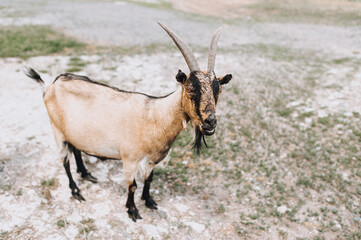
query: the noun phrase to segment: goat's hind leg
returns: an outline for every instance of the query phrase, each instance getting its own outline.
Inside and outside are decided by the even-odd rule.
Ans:
[[[80,173],[81,173],[81,177],[85,180],[95,183],[97,183],[97,178],[93,177],[89,171],[85,168],[82,158],[80,150],[76,149],[75,147],[69,144],[69,148],[70,146],[74,154],[76,162],[77,168],[77,172]]]
[[[157,203],[154,201],[150,195],[149,191],[150,189],[150,185],[152,181],[153,177],[153,169],[147,178],[146,176],[146,178],[144,184],[143,191],[141,199],[144,200],[145,200],[145,204],[147,208],[152,209],[158,209],[157,207]]]
[[[72,175],[70,169],[70,163],[69,158],[72,151],[72,148],[71,148],[69,143],[65,141],[64,141],[62,145],[61,154],[62,155],[61,158],[66,172],[69,180],[69,186],[71,190],[72,194],[74,198],[80,201],[85,201],[84,197],[80,194],[80,190],[77,186],[75,182],[72,177]]]
[[[73,149],[72,148],[68,142],[66,141],[64,136],[61,131],[57,128],[53,122],[51,122],[52,127],[57,146],[60,149],[61,159],[66,172],[69,180],[69,186],[71,190],[73,196],[80,201],[85,201],[84,197],[80,194],[80,191],[73,179],[72,176],[70,169],[70,163],[69,158]]]

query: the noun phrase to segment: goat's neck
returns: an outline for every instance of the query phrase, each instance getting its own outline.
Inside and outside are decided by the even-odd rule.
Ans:
[[[183,89],[179,87],[175,92],[164,98],[156,101],[155,108],[157,116],[158,127],[163,130],[163,136],[170,140],[176,138],[183,128],[183,121],[187,120],[186,114],[184,113],[182,105],[182,99]]]

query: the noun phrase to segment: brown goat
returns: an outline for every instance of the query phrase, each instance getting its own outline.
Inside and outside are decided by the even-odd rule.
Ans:
[[[74,152],[77,166],[77,171],[81,173],[81,178],[97,183],[97,179],[88,172],[82,161],[81,152],[105,159],[122,159],[126,182],[128,186],[128,197],[126,205],[130,218],[134,221],[141,218],[134,202],[134,193],[137,187],[135,179],[137,173],[142,172],[145,177],[145,181],[142,198],[149,209],[157,209],[157,205],[150,195],[149,190],[153,175],[153,167],[166,157],[173,143],[187,122],[191,121],[196,131],[195,147],[198,153],[204,140],[204,135],[212,135],[215,131],[217,122],[216,113],[216,105],[221,89],[221,85],[228,83],[233,76],[229,74],[220,78],[216,78],[214,71],[216,45],[219,37],[219,29],[214,35],[210,46],[208,68],[206,72],[200,71],[196,60],[192,51],[181,39],[165,26],[159,23],[174,41],[183,55],[190,70],[189,76],[179,70],[176,78],[182,87],[165,97],[153,97],[142,93],[125,91],[91,80],[87,77],[66,73],[58,76],[50,86],[45,87],[40,75],[30,68],[25,71],[27,76],[34,79],[42,85],[44,99],[57,144],[61,151],[61,158],[69,180],[69,186],[74,197],[80,201],[85,200],[73,179],[70,170],[69,155]]]

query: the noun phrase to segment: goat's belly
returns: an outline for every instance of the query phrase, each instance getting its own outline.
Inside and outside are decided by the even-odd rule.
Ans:
[[[78,149],[90,155],[109,158],[117,159],[121,159],[121,156],[119,152],[119,146],[118,139],[115,139],[114,136],[108,135],[101,131],[96,131],[96,129],[92,129],[91,131],[83,131],[83,129],[75,129],[70,133],[66,134],[66,139],[73,145]]]
[[[117,147],[113,147],[108,145],[99,144],[92,142],[82,141],[84,142],[78,142],[72,143],[75,141],[69,140],[70,143],[76,148],[86,153],[86,154],[98,157],[101,157],[115,159],[121,159],[121,156]]]

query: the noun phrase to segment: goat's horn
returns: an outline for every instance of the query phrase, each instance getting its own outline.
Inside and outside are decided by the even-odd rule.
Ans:
[[[215,32],[212,38],[212,40],[209,48],[208,59],[208,64],[207,71],[208,73],[212,73],[214,70],[216,55],[217,43],[219,39],[221,30],[221,28],[218,28]]]
[[[172,31],[167,27],[159,22],[158,23],[168,34],[173,40],[181,52],[191,72],[200,70],[198,63],[195,57],[193,52],[189,46]]]

